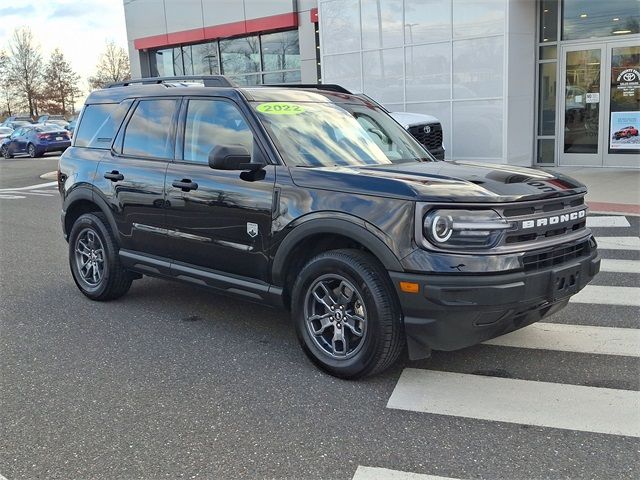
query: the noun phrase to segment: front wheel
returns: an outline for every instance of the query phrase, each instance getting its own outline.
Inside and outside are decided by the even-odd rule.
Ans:
[[[3,145],[0,149],[0,154],[6,159],[14,158],[12,157],[14,156],[10,153],[7,145]]]
[[[298,339],[306,355],[320,368],[337,377],[354,379],[381,372],[395,362],[405,345],[399,306],[386,272],[370,254],[361,251],[346,249],[322,253],[308,262],[298,276],[292,291],[292,313]]]
[[[132,274],[125,269],[120,262],[116,240],[103,213],[88,213],[80,216],[73,225],[69,238],[69,262],[74,281],[83,294],[93,300],[110,300],[118,298],[125,294],[130,288],[133,278]]]

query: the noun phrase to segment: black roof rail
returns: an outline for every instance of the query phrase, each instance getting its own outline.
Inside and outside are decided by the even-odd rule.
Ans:
[[[295,88],[308,89],[315,89],[331,91],[339,93],[347,94],[351,94],[353,93],[341,86],[336,84],[265,84],[259,86],[268,87]]]
[[[193,81],[202,82],[207,87],[233,87],[237,86],[226,77],[222,75],[199,76],[201,75],[190,75],[188,76],[153,77],[148,77],[136,79],[132,79],[121,82],[111,83],[106,88],[120,87],[135,84],[161,84],[167,82]]]

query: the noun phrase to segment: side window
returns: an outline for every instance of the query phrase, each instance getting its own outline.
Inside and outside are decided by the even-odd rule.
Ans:
[[[110,117],[112,112],[116,109],[117,104],[91,104],[85,106],[84,110],[81,116],[80,122],[74,134],[74,146],[79,147],[88,147],[97,132]],[[106,148],[110,148],[110,144]]]
[[[140,100],[127,125],[124,135],[122,154],[131,156],[148,157],[167,159],[173,159],[174,142],[173,133],[174,118],[177,106],[177,100],[173,99]]]
[[[185,131],[183,160],[191,162],[207,164],[210,151],[218,145],[243,145],[252,155],[253,145],[253,135],[243,116],[236,105],[227,101],[217,100],[190,100],[187,109]]]

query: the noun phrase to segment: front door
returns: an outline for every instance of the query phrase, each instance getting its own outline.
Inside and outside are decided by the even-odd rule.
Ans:
[[[170,257],[180,264],[268,282],[268,250],[270,237],[275,176],[274,166],[268,164],[259,175],[249,178],[238,171],[215,170],[209,167],[208,160],[209,153],[216,145],[242,145],[251,153],[254,161],[263,153],[258,146],[248,122],[237,104],[229,100],[210,98],[191,98],[183,106],[181,117],[184,131],[179,137],[176,161],[170,164],[166,173],[167,211],[166,219],[169,232]]]
[[[640,136],[636,135],[640,121],[640,42],[636,41],[599,43],[563,46],[561,56],[561,85],[559,129],[559,165],[640,167]]]

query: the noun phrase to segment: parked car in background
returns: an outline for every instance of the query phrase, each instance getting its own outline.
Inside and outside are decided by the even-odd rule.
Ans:
[[[13,129],[9,127],[0,127],[0,139],[3,139],[8,137],[13,133]]]
[[[615,139],[617,139],[634,136],[638,136],[639,132],[637,128],[633,126],[627,126],[615,132],[614,135]]]
[[[8,127],[14,130],[19,127],[27,125],[34,123],[30,117],[26,115],[15,115],[9,117],[3,121],[0,125],[2,127]]]
[[[69,133],[63,128],[56,124],[48,123],[46,124],[35,124],[31,126],[20,127],[9,137],[3,140],[0,146],[0,152],[4,158],[11,158],[18,154],[28,154],[31,158],[40,157],[45,153],[57,151],[62,152],[71,145]]]
[[[46,114],[48,115],[43,115],[38,118],[37,123],[52,123],[57,124],[63,127],[63,128],[67,126],[69,123],[64,117],[63,115],[50,115]]]
[[[444,160],[445,156],[445,149],[443,141],[443,131],[440,121],[434,116],[423,114],[404,112],[389,112],[390,115],[399,123],[415,138],[437,159]]]
[[[77,117],[73,119],[69,122],[69,123],[65,128],[69,133],[70,137],[74,137],[73,136],[77,123]]]

